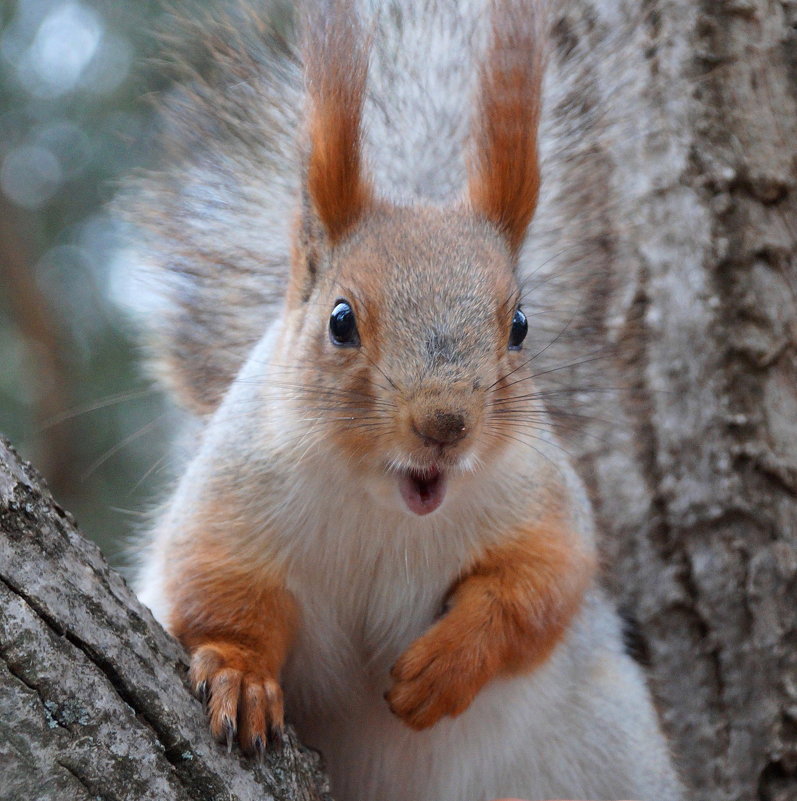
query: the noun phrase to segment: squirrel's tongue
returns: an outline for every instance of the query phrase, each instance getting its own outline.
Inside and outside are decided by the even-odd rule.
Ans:
[[[410,511],[418,515],[426,515],[436,510],[444,500],[446,488],[445,476],[436,467],[426,471],[406,471],[401,474],[399,480],[399,487],[402,498]]]

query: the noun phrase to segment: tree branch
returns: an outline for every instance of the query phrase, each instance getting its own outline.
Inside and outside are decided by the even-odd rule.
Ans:
[[[21,798],[132,801],[217,801],[331,801],[318,758],[300,746],[291,731],[277,753],[270,753],[262,766],[212,742],[200,702],[193,698],[186,685],[187,661],[182,647],[162,629],[93,545],[81,536],[71,515],[58,506],[36,472],[0,437],[0,739],[1,801]]]

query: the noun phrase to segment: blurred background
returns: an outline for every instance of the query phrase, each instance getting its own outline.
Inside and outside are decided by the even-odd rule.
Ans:
[[[143,0],[0,0],[0,429],[45,476],[58,502],[75,514],[83,531],[97,541],[115,566],[123,566],[131,533],[145,521],[145,513],[163,496],[169,470],[168,440],[176,419],[141,369],[135,319],[144,301],[131,277],[131,260],[122,235],[106,208],[123,176],[149,160],[153,113],[147,99],[163,88],[163,78],[152,56],[158,51],[154,35],[167,21],[161,1]]]

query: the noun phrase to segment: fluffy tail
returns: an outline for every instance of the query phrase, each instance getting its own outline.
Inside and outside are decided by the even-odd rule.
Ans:
[[[319,0],[308,10],[302,49],[289,45],[271,28],[271,15],[255,2],[215,23],[195,23],[183,38],[205,42],[203,72],[186,69],[162,102],[161,165],[131,182],[119,205],[132,226],[145,275],[163,302],[150,313],[153,362],[160,377],[186,408],[203,415],[215,409],[249,352],[281,309],[294,248],[313,239],[294,226],[298,215],[306,222],[309,203],[332,244],[347,231],[375,196],[395,202],[459,203],[465,190],[469,203],[504,231],[533,290],[526,306],[541,309],[540,343],[555,336],[568,314],[543,262],[561,271],[565,248],[573,261],[592,251],[602,197],[592,198],[590,216],[568,226],[566,217],[574,197],[592,185],[584,166],[595,161],[596,117],[586,103],[592,53],[567,38],[578,27],[563,27],[575,0],[557,0],[550,35],[543,30],[543,0]],[[555,48],[553,77],[542,83],[543,43],[550,40]],[[555,293],[556,314],[549,309]]]
[[[141,261],[140,275],[159,302],[148,312],[148,348],[155,374],[187,409],[202,416],[215,409],[254,344],[261,338],[270,320],[280,311],[290,259],[292,227],[299,189],[301,161],[296,141],[304,99],[302,66],[297,52],[271,26],[269,15],[242,8],[221,19],[204,19],[200,22],[180,21],[177,40],[201,49],[190,61],[174,55],[173,64],[178,74],[173,88],[159,101],[158,166],[132,179],[116,204],[121,216],[131,224],[132,243]]]

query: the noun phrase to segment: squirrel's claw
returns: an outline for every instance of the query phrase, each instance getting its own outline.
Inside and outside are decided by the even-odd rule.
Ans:
[[[217,648],[201,647],[192,656],[190,677],[196,693],[206,706],[211,732],[216,740],[226,744],[229,752],[236,737],[243,752],[248,755],[263,756],[267,743],[279,745],[284,722],[283,698],[281,689],[277,681],[258,672],[225,666],[224,656]]]
[[[228,754],[232,752],[232,746],[235,734],[236,728],[232,720],[225,717],[223,724],[223,730],[225,735]]]
[[[196,687],[194,691],[196,696],[201,702],[203,707],[203,711],[207,714],[208,710],[209,694],[208,682],[203,679]]]
[[[273,746],[277,743],[275,732],[282,729],[284,716],[282,691],[275,680],[249,673],[245,676],[240,700],[239,713],[240,732],[239,739],[242,749],[245,753],[260,756],[260,750],[265,751],[266,745]]]

